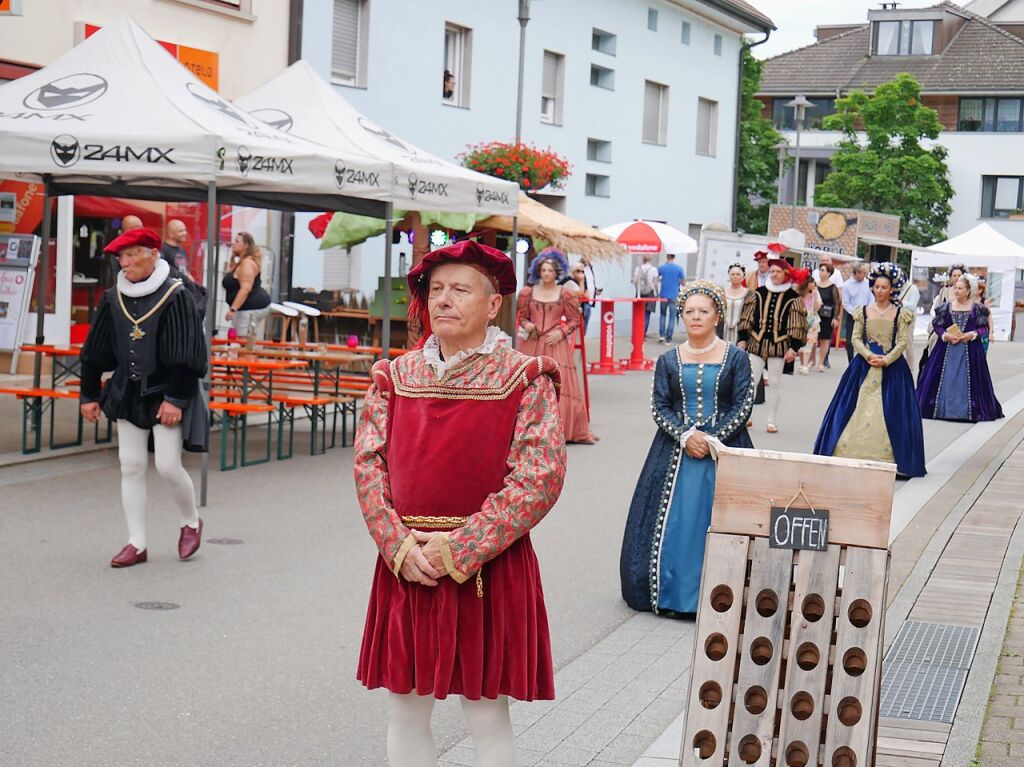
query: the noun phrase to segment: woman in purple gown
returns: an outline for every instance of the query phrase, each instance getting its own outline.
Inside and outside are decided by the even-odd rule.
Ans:
[[[933,326],[938,340],[919,376],[917,391],[922,417],[941,420],[975,422],[996,420],[1003,417],[1002,409],[995,395],[982,340],[989,332],[988,309],[977,301],[977,277],[965,273],[955,282],[952,300],[936,308]]]

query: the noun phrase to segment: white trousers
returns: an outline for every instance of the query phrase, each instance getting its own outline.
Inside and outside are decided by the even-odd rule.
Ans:
[[[129,543],[139,550],[147,548],[145,521],[147,497],[146,474],[148,459],[148,430],[142,429],[123,419],[118,419],[117,423],[118,435],[118,453],[121,469],[121,483],[122,501],[129,534]],[[167,482],[171,499],[178,511],[181,526],[198,524],[198,519],[193,482],[182,463],[182,447],[181,426],[168,427],[158,424],[153,429],[156,472]]]
[[[780,391],[784,359],[780,357],[771,357],[766,361],[758,355],[750,354],[749,358],[752,371],[752,379],[756,387],[759,383],[767,367],[767,386],[765,390],[765,403],[767,407],[767,423],[777,424],[776,420],[780,401]]]
[[[431,727],[431,717],[435,699],[431,696],[420,696],[413,693],[403,695],[391,693],[389,697],[389,720],[387,736],[388,763],[393,767],[438,767]],[[507,695],[494,699],[471,700],[460,698],[463,711],[474,747],[473,767],[517,767],[518,763],[509,711]]]

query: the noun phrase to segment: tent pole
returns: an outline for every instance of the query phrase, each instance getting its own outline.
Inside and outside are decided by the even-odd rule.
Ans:
[[[390,359],[391,332],[392,286],[392,264],[394,203],[389,201],[386,205],[385,218],[385,250],[383,300],[381,344],[382,348],[382,359]]]
[[[512,223],[511,240],[509,246],[509,253],[514,265],[518,257],[517,245],[518,239],[518,214],[512,217]],[[526,277],[528,273],[529,265],[528,259],[524,257],[523,274],[523,287],[526,283]]]
[[[209,299],[205,319],[205,333],[207,344],[207,355],[211,356],[217,306],[216,279],[217,274],[216,251],[218,224],[216,193],[216,183],[212,180],[208,185],[208,219],[206,281]],[[209,451],[201,454],[200,507],[205,508],[207,504],[209,461]],[[208,364],[206,376],[200,384],[209,396],[211,371]]]
[[[52,199],[50,187],[51,178],[48,174],[43,176],[44,187],[43,218],[41,226],[41,233],[42,243],[40,260],[37,268],[36,303],[37,315],[35,344],[42,345],[45,341],[45,307],[49,268],[50,264],[50,253],[49,244],[51,232],[52,210]],[[33,380],[33,388],[40,388],[42,368],[42,355],[37,352],[34,357]]]

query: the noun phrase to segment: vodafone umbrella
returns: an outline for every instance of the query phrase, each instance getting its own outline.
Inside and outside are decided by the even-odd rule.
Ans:
[[[664,253],[681,254],[696,253],[699,248],[698,243],[688,235],[664,222],[637,220],[607,227],[601,230],[613,238],[633,254]]]

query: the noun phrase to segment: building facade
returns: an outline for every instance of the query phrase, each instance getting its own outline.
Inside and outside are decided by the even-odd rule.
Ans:
[[[820,129],[823,117],[834,112],[835,99],[856,89],[869,90],[905,71],[915,76],[922,85],[922,103],[936,110],[943,130],[938,141],[949,150],[947,161],[954,193],[947,234],[955,236],[984,221],[1020,244],[1024,239],[1024,2],[978,0],[961,8],[948,2],[927,8],[903,9],[894,4],[869,12],[866,23],[817,27],[815,44],[766,60],[759,98],[792,147],[795,137],[792,109],[784,105],[800,93],[816,106],[808,111],[800,141],[801,160],[796,181],[798,203],[814,206],[814,188],[830,171],[829,160],[842,134]],[[780,177],[780,203],[792,204],[794,169]]]
[[[545,0],[531,4],[526,36],[522,110],[522,141],[557,151],[573,164],[573,175],[562,190],[543,190],[537,199],[579,220],[600,227],[635,218],[661,219],[683,230],[698,231],[702,223],[731,221],[734,189],[739,52],[743,34],[764,34],[772,28],[770,20],[747,3],[736,0]],[[472,143],[513,140],[515,134],[519,39],[516,1],[499,3],[456,0],[415,3],[381,0],[306,0],[302,20],[302,56],[358,109],[394,133],[444,158],[454,159]],[[350,279],[365,292],[376,286],[383,245],[377,239],[353,251]],[[325,271],[301,225],[297,228],[295,284],[311,283]],[[609,295],[630,295],[631,263],[600,266],[599,282]]]

